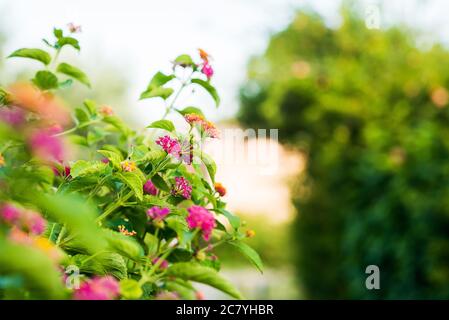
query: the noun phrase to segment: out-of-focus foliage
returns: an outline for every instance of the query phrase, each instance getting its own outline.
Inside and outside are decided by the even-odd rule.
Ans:
[[[299,13],[287,29],[273,36],[265,53],[250,62],[247,82],[241,92],[240,121],[249,126],[279,128],[279,138],[309,155],[307,169],[298,179],[294,191],[294,204],[299,212],[293,230],[296,240],[297,256],[298,276],[309,298],[449,298],[449,93],[449,51],[438,43],[426,50],[417,48],[414,34],[402,27],[368,30],[358,12],[346,7],[342,9],[342,24],[335,29],[329,27],[314,13]],[[365,268],[372,264],[380,266],[380,290],[366,290],[365,285]]]

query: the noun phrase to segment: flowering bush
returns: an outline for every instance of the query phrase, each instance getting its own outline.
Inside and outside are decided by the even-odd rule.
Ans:
[[[139,99],[159,98],[166,102],[166,111],[163,119],[149,124],[147,134],[138,134],[118,118],[109,106],[99,106],[95,101],[87,100],[72,112],[57,95],[58,90],[71,89],[75,81],[90,87],[89,77],[77,67],[59,60],[61,50],[66,47],[81,49],[74,35],[80,28],[70,24],[68,36],[60,29],[54,29],[54,41],[43,40],[54,52],[53,56],[43,49],[19,49],[8,57],[33,59],[46,67],[36,72],[30,83],[18,83],[0,88],[0,280],[0,298],[143,299],[181,298],[194,299],[204,296],[192,286],[191,281],[210,285],[236,298],[243,297],[232,284],[219,275],[220,263],[213,249],[222,244],[230,244],[245,256],[261,271],[262,265],[258,254],[242,241],[249,233],[242,226],[238,217],[227,211],[222,197],[226,192],[224,186],[215,181],[216,166],[211,157],[201,151],[205,139],[218,138],[218,129],[195,107],[177,108],[176,99],[181,91],[190,86],[200,86],[210,94],[218,107],[219,97],[210,81],[213,75],[210,57],[204,50],[199,50],[199,63],[188,55],[181,55],[174,60],[172,74],[156,73]],[[171,113],[177,113],[186,120],[188,132],[181,132],[165,117]],[[178,91],[167,85],[178,81]],[[180,70],[190,76],[179,77]]]

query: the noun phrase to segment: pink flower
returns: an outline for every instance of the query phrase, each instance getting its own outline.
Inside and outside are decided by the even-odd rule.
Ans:
[[[207,79],[210,80],[214,73],[214,71],[212,67],[208,62],[204,63],[202,68],[201,71],[205,76],[206,74]]]
[[[25,113],[22,109],[15,107],[4,107],[0,109],[0,120],[14,127],[17,127],[21,125],[25,122]]]
[[[59,124],[54,124],[46,128],[47,133],[50,135],[55,135],[61,133],[63,131],[63,127]]]
[[[181,153],[181,147],[178,140],[174,139],[167,135],[166,136],[160,137],[156,142],[156,144],[160,145],[167,153],[172,155],[177,158],[179,158]]]
[[[202,231],[204,240],[209,241],[212,231],[216,226],[215,218],[208,210],[200,206],[194,205],[188,208],[189,215],[186,220],[190,229],[200,228]]]
[[[180,195],[187,199],[191,198],[192,187],[188,181],[183,177],[175,177],[175,185],[172,191],[173,196],[174,195]]]
[[[73,33],[77,33],[81,32],[81,26],[79,25],[75,25],[74,23],[70,23],[68,24],[67,25],[67,26],[70,32]]]
[[[105,276],[103,277],[97,277],[84,282],[80,286],[80,288],[75,291],[74,296],[76,300],[110,300],[114,299],[118,296],[120,291],[118,282],[113,277],[109,276]]]
[[[64,150],[62,142],[59,138],[52,136],[47,133],[42,131],[33,133],[29,140],[29,144],[31,148],[34,155],[44,160],[51,161],[56,161],[61,162],[64,158]]]
[[[107,164],[109,163],[109,159],[107,158],[102,158],[101,161],[102,163]]]
[[[162,208],[157,206],[153,206],[153,207],[147,210],[147,215],[151,218],[155,220],[161,221],[162,220],[170,213],[170,209],[168,208]]]
[[[8,203],[6,203],[1,207],[0,212],[0,217],[5,221],[9,223],[13,223],[19,219],[21,215],[21,213],[20,209],[19,209],[13,205]]]
[[[154,265],[160,261],[161,260],[160,264],[159,263],[159,267],[162,271],[163,270],[168,268],[168,261],[167,261],[163,259],[162,260],[160,258],[156,257],[157,258],[152,259],[152,264]]]
[[[143,189],[144,193],[150,195],[156,195],[158,190],[157,189],[154,185],[151,180],[149,180],[144,184]]]
[[[57,167],[53,166],[52,165],[52,169],[54,173],[56,176],[67,177],[69,176],[71,172],[71,168],[68,166],[64,166],[62,173]]]
[[[33,234],[38,235],[42,234],[45,230],[47,225],[47,221],[38,213],[34,211],[30,210],[25,210],[27,211],[23,212],[22,219],[23,226]]]

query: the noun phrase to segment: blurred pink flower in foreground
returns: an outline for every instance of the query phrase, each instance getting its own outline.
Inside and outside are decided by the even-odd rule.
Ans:
[[[153,206],[153,207],[147,210],[147,215],[154,220],[162,220],[169,214],[170,210],[169,208],[164,208],[156,206]]]
[[[79,289],[74,292],[74,298],[77,300],[110,300],[114,299],[118,296],[120,291],[118,281],[114,278],[110,276],[106,276],[102,277],[96,277],[92,279],[86,281],[81,284]]]
[[[43,160],[48,161],[53,161],[62,162],[65,156],[63,144],[61,139],[57,137],[51,135],[43,131],[36,131],[30,136],[29,140],[29,144],[34,155]]]

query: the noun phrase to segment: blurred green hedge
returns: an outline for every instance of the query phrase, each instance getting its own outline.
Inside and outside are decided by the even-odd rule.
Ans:
[[[428,47],[417,47],[419,36],[402,26],[369,31],[357,11],[344,7],[342,11],[342,23],[336,28],[330,28],[315,13],[299,13],[287,29],[273,36],[265,53],[252,59],[248,68],[248,79],[241,91],[241,107],[239,118],[243,124],[256,128],[279,128],[280,139],[308,154],[307,170],[298,177],[293,200],[298,212],[293,231],[295,243],[299,282],[305,289],[308,298],[372,298],[377,299],[400,298],[449,298],[449,92],[449,50],[438,44]],[[371,264],[378,265],[381,273],[380,290],[366,290],[365,285],[365,267]]]

